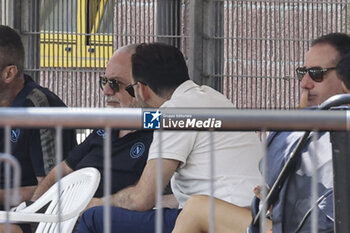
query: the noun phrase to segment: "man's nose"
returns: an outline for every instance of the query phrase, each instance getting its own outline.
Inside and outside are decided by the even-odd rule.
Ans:
[[[300,85],[301,88],[306,89],[312,89],[314,86],[314,82],[311,78],[308,72],[307,72],[302,79]]]
[[[106,96],[109,96],[114,95],[114,91],[112,89],[109,85],[109,83],[108,83],[104,86],[103,90],[103,94]]]

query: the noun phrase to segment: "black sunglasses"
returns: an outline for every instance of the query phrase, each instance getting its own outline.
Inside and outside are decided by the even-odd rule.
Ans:
[[[120,84],[118,80],[114,79],[107,79],[106,77],[100,76],[99,83],[101,89],[103,90],[105,87],[107,83],[108,83],[111,89],[115,92],[119,92],[120,88]]]
[[[297,76],[300,82],[306,74],[308,72],[312,80],[316,82],[322,82],[324,78],[324,74],[329,71],[332,70],[336,69],[336,67],[325,68],[319,67],[312,67],[308,68],[304,67],[300,67],[296,68],[296,70]]]
[[[128,85],[125,89],[129,94],[130,96],[135,97],[135,94],[133,86],[137,85],[138,82],[133,83],[135,84]]]

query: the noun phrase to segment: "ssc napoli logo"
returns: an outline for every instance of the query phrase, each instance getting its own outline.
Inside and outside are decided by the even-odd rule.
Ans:
[[[16,143],[17,143],[20,135],[20,129],[12,129],[11,132],[11,142]]]
[[[103,129],[100,129],[96,131],[96,134],[99,136],[104,137],[105,135],[105,133]]]
[[[130,150],[130,154],[131,158],[135,158],[134,159],[138,158],[144,154],[145,149],[145,145],[141,142],[138,142],[134,144]]]

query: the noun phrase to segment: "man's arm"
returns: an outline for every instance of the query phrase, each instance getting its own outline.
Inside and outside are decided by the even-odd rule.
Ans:
[[[29,200],[34,192],[37,186],[23,186],[19,188],[19,193],[21,198],[20,201]],[[5,189],[0,189],[0,203],[2,206],[5,202]],[[14,195],[13,194],[13,189],[10,189],[10,196]]]
[[[57,164],[48,174],[39,184],[36,189],[31,199],[33,201],[37,200],[40,196],[48,190],[52,185],[56,183],[56,172],[58,168]],[[62,177],[63,177],[74,171],[67,165],[67,164],[64,160],[62,163],[61,161]]]
[[[33,195],[35,191],[38,186],[36,185],[32,185],[34,186],[23,186],[19,187],[19,194],[21,199],[19,201],[21,202],[27,200],[31,200],[31,198]],[[5,191],[4,189],[0,189],[0,203],[3,204],[5,203]],[[44,178],[42,177],[37,177],[38,185]],[[13,195],[13,189],[10,189],[10,195]]]
[[[112,195],[111,196],[111,205],[131,210],[140,211],[145,211],[153,208],[155,204],[156,194],[157,163],[157,159],[150,159],[147,163],[141,176],[139,182],[135,185],[124,189]],[[168,183],[174,172],[179,165],[179,161],[175,160],[167,159],[162,159],[162,184],[162,191]],[[104,198],[98,199],[95,197],[89,205],[89,207],[95,206],[104,204]]]
[[[172,194],[166,194],[168,195],[163,195],[162,200],[162,207],[165,208],[178,208],[179,206],[179,205],[174,195]]]

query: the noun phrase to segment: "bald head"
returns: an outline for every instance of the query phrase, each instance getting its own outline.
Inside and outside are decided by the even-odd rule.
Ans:
[[[105,75],[108,80],[116,80],[119,85],[119,91],[113,90],[108,84],[104,86],[103,92],[106,98],[107,106],[114,107],[133,107],[137,106],[136,100],[129,95],[125,90],[126,86],[130,85],[132,72],[131,67],[131,57],[134,53],[137,46],[136,44],[130,44],[132,45],[127,45],[117,49],[112,56],[108,62],[106,69]]]
[[[115,76],[119,78],[118,81],[122,83],[128,83],[130,82],[131,74],[131,57],[135,52],[137,45],[138,44],[129,44],[131,45],[126,45],[117,49],[112,56],[108,62],[106,69],[106,76],[112,73],[112,76]]]
[[[118,53],[127,53],[134,54],[137,46],[139,45],[137,44],[128,44],[130,45],[126,45],[119,48],[114,52],[114,55]]]

